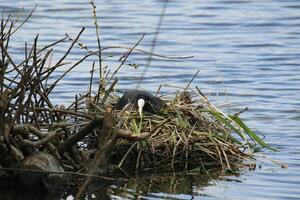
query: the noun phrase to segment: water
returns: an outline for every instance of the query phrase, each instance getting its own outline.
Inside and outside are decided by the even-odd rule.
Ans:
[[[300,1],[296,0],[215,0],[207,1],[203,0],[185,1],[174,0],[169,2],[155,49],[156,53],[173,56],[190,55],[195,57],[185,60],[170,60],[154,59],[141,88],[154,91],[162,82],[184,86],[199,68],[201,73],[194,82],[207,93],[218,94],[216,104],[232,103],[230,108],[238,109],[248,105],[250,111],[242,115],[249,125],[261,131],[266,137],[266,141],[280,150],[280,152],[263,151],[266,155],[289,164],[289,169],[283,169],[268,162],[259,162],[263,167],[254,171],[244,171],[240,176],[225,177],[201,183],[201,177],[193,176],[168,177],[149,189],[138,187],[143,183],[129,185],[129,188],[111,186],[111,198],[131,198],[159,199],[163,198],[188,199],[300,199],[300,137],[299,133],[300,105]],[[81,39],[90,49],[98,49],[91,14],[91,7],[85,0],[22,1],[18,0],[0,1],[0,8],[4,8],[8,12],[15,12],[22,7],[29,11],[37,2],[38,6],[33,17],[16,36],[13,41],[12,53],[21,58],[25,40],[31,42],[38,32],[40,44],[47,44],[63,37],[66,32],[74,38],[82,26],[87,27]],[[133,0],[129,1],[121,0],[110,1],[105,0],[96,2],[101,31],[102,46],[118,45],[123,46],[133,46],[143,32],[147,35],[139,47],[149,51],[164,1],[155,0],[143,1]],[[55,91],[54,100],[59,103],[68,101],[73,98],[75,93],[86,91],[92,59],[76,69],[61,83],[65,86]],[[140,65],[139,71],[127,65],[120,71],[118,89],[135,88],[147,60],[147,55],[137,53],[130,56],[129,61]],[[105,59],[105,63],[116,68],[118,56],[126,50],[111,49],[103,54],[113,53],[114,57]],[[77,49],[67,58],[72,61],[80,58],[86,52]],[[184,187],[170,189],[174,182],[179,183]],[[62,56],[62,50],[55,49],[57,57]]]

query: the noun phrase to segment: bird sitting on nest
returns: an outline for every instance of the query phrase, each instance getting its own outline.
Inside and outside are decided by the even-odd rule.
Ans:
[[[116,111],[117,110],[122,110],[126,105],[131,104],[136,108],[138,108],[138,110],[141,117],[143,111],[154,114],[158,113],[162,108],[166,107],[166,103],[158,97],[155,96],[148,92],[139,90],[129,90],[124,93],[122,97],[118,100],[115,106]]]

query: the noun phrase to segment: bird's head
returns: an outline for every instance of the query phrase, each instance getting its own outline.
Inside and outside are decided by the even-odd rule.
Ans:
[[[143,98],[139,98],[137,104],[138,102],[138,109],[140,116],[142,116],[143,108],[145,104],[145,100]]]

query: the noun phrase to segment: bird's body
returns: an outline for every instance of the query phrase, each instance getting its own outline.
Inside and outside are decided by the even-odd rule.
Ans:
[[[140,114],[143,110],[144,111],[155,114],[156,113],[160,111],[166,104],[159,98],[155,96],[148,92],[139,90],[130,90],[126,92],[125,92],[123,96],[119,99],[115,107],[117,110],[121,110],[129,103],[137,107],[138,107]]]

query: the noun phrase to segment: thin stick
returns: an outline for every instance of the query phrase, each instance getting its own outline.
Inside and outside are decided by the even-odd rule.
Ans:
[[[65,74],[66,75],[73,69],[81,63],[87,58],[91,55],[89,54],[85,56],[80,60],[72,66],[61,75],[50,87],[47,92],[47,94],[51,94],[50,93],[62,78],[64,78]],[[45,77],[47,77],[53,72],[51,72]]]
[[[155,96],[159,96],[158,95],[163,85],[161,83],[157,90]]]
[[[187,91],[189,87],[198,74],[200,70],[197,70],[197,71],[194,75],[192,79],[190,81],[185,88],[183,92]]]
[[[200,70],[197,70],[197,71],[187,85],[184,89],[179,98],[178,99],[179,102],[183,96],[190,86],[191,84],[198,74]]]
[[[114,82],[112,83],[108,90],[106,90],[105,95],[102,100],[101,103],[103,105],[107,99],[109,95],[112,91],[114,88],[114,87],[118,81],[118,78],[115,78]]]
[[[188,56],[190,55],[182,56],[173,56],[163,55],[156,53],[144,50],[144,49],[139,48],[135,48],[134,51],[135,51],[147,54],[150,56],[151,55],[152,57],[156,57],[164,59],[175,60],[179,60],[192,58],[195,56]],[[125,49],[129,50],[133,48],[125,46],[119,46],[114,45],[110,46],[102,47],[101,51],[103,52],[110,49]],[[77,43],[81,49],[84,49],[88,51],[88,53],[90,53],[94,55],[96,55],[100,52],[96,51],[93,51],[88,49],[88,48],[78,41],[76,41],[76,45]],[[68,35],[65,35],[72,41],[74,41],[75,40]]]
[[[38,50],[37,53],[38,54],[49,48],[54,46],[60,43],[65,41],[68,37],[65,37],[48,45],[43,47],[43,48]],[[17,67],[19,68],[19,67],[23,66],[23,64],[27,62],[31,59],[32,59],[32,56],[28,56],[28,58],[19,63]],[[6,72],[6,73],[10,73],[14,71],[14,69],[11,70]],[[50,69],[49,70],[50,72]]]
[[[57,132],[51,132],[47,133],[47,136],[37,141],[33,141],[26,139],[25,139],[20,142],[27,146],[33,147],[37,147],[38,146],[43,145],[54,139],[59,136],[60,136],[65,132],[59,131]]]
[[[89,94],[91,97],[92,87],[93,77],[95,65],[95,62],[93,62],[92,69],[90,73],[91,73],[90,81],[89,88]]]
[[[96,7],[93,0],[91,0],[90,3],[91,4],[93,8],[93,12],[94,22],[96,33],[98,47],[99,61],[99,79],[101,80],[102,78],[102,55],[101,55],[102,53],[101,48],[99,28],[96,12]],[[102,82],[100,81],[99,81],[100,84]]]
[[[272,162],[278,165],[282,168],[288,168],[288,164],[284,163],[282,163],[282,162],[271,158],[266,155],[258,153],[255,153],[252,155],[257,156],[267,159]]]
[[[139,45],[139,44],[143,39],[145,35],[144,33],[140,39],[139,39],[137,43],[135,43],[135,45],[127,52],[125,57],[122,61],[118,68],[116,69],[110,78],[107,82],[107,83],[111,81],[112,79],[123,65],[131,53],[135,48],[135,47]]]
[[[85,29],[85,28],[84,26],[78,34],[74,41],[72,43],[67,51],[61,59],[57,62],[55,66],[58,65],[63,61],[64,61],[68,54],[69,54],[75,43],[75,41],[77,41]]]
[[[89,92],[88,94],[83,95],[78,98],[77,102],[75,101],[68,106],[66,110],[68,110],[72,108],[75,104],[76,103],[80,101],[89,96]]]
[[[17,30],[21,28],[29,19],[31,17],[37,6],[37,3],[35,6],[31,11],[25,20],[23,20],[21,24],[17,27],[13,30],[15,31],[12,31],[12,33],[10,35],[14,34]]]
[[[187,59],[195,57],[193,56],[171,56],[163,55],[159,54],[144,50],[140,48],[134,48],[134,51],[137,51],[143,53],[148,54],[148,55],[153,57],[153,56],[166,59],[174,60]],[[128,49],[128,50],[132,49],[131,47],[121,46],[110,46],[102,48],[102,52],[103,51],[110,49]]]

